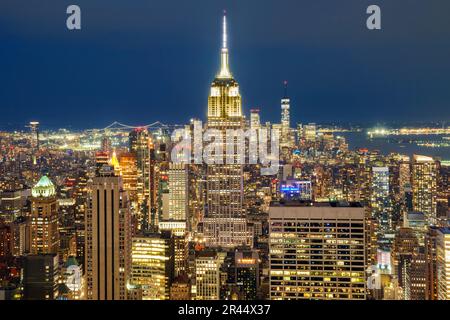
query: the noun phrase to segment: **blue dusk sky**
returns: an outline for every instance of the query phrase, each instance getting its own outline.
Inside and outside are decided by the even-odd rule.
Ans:
[[[393,1],[339,0],[238,0],[234,1],[194,0],[1,0],[0,5],[0,128],[21,128],[30,120],[39,120],[43,127],[55,128],[62,127],[85,128],[104,127],[115,120],[132,125],[143,125],[159,120],[165,123],[179,124],[188,122],[191,117],[205,119],[209,86],[218,70],[221,41],[221,18],[223,9],[227,9],[231,71],[240,85],[245,115],[254,107],[260,108],[262,121],[278,122],[280,117],[280,99],[283,94],[283,80],[288,80],[292,122],[418,121],[423,120],[450,121],[450,0],[399,0]],[[66,28],[66,7],[75,3],[81,7],[82,30],[70,31]],[[367,30],[366,25],[366,8],[374,3],[381,7],[381,30]]]

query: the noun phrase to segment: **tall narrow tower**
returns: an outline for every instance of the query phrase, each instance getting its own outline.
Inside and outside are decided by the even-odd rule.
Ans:
[[[154,150],[151,136],[147,129],[143,128],[137,128],[129,133],[129,151],[136,156],[137,176],[137,183],[136,188],[137,200],[139,204],[139,212],[138,216],[139,224],[142,229],[147,229],[151,220],[151,211],[156,209],[156,194],[155,177],[154,154]]]
[[[242,205],[243,199],[243,169],[242,164],[211,164],[207,166],[207,194],[204,224],[204,233],[207,246],[232,247],[243,244],[249,244],[250,240],[247,230],[247,225]],[[244,119],[242,114],[241,99],[239,91],[239,86],[229,70],[229,60],[227,40],[227,22],[225,13],[223,19],[223,28],[220,70],[211,84],[210,95],[208,99],[208,116],[207,129],[214,129],[222,131],[224,159],[226,152],[226,130],[244,129]],[[237,153],[233,158],[238,159]]]
[[[430,157],[418,155],[414,155],[412,165],[412,176],[411,174],[413,197],[413,207],[414,211],[419,211],[424,213],[429,224],[437,224],[436,209],[436,194],[438,174],[438,169],[436,161]]]
[[[31,121],[29,124],[30,129],[31,133],[31,145],[34,150],[35,151],[39,149],[39,122],[35,121]]]
[[[131,214],[129,210],[127,193],[123,190],[121,177],[115,176],[111,167],[110,173],[94,177],[88,184],[87,212],[85,225],[86,241],[85,257],[86,273],[86,296],[88,300],[123,300],[127,299],[126,282],[129,272],[131,246],[130,235]]]
[[[31,228],[30,226],[31,250],[31,254],[57,254],[59,247],[58,218],[58,203],[57,203],[55,186],[47,176],[42,176],[38,183],[32,188],[31,213]]]
[[[290,140],[290,100],[287,94],[287,86],[288,82],[284,80],[284,95],[282,99],[281,100],[281,142],[282,146],[285,146],[289,144]]]
[[[260,113],[259,115],[260,110],[255,108],[250,110],[250,128],[253,129],[260,129],[261,125],[260,120]]]

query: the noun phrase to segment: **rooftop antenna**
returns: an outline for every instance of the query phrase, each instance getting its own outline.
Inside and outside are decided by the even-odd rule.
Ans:
[[[283,81],[284,87],[284,97],[287,98],[288,96],[287,92],[288,86],[288,81],[286,80]]]

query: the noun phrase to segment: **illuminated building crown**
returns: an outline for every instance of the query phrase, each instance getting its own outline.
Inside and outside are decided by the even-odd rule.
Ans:
[[[32,196],[36,198],[39,197],[51,197],[55,195],[56,193],[55,187],[54,185],[49,178],[45,175],[43,176],[42,176],[38,183],[32,188]]]
[[[119,162],[117,158],[116,152],[114,151],[111,158],[109,162],[109,166],[110,165],[115,169],[116,169],[120,166]]]
[[[227,41],[227,26],[226,13],[224,10],[223,23],[222,45],[221,54],[221,66],[220,71],[217,76],[218,79],[232,79],[232,75],[229,69],[229,62],[228,58],[229,58],[228,52]]]

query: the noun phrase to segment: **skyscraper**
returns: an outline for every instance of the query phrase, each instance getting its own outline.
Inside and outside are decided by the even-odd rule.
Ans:
[[[4,223],[0,218],[0,257],[9,257],[12,253],[12,236],[11,227],[8,225],[4,224]]]
[[[30,143],[33,150],[36,151],[39,149],[39,122],[35,121],[31,121],[29,124],[29,125],[31,132],[31,136]]]
[[[173,239],[174,247],[174,262],[173,260],[174,268],[174,277],[178,277],[178,276],[187,272],[188,246],[188,240],[186,226],[187,225],[186,220],[163,220],[159,222],[159,232],[167,232],[171,233]]]
[[[281,102],[281,146],[288,146],[291,141],[290,133],[290,99],[287,94],[287,81],[284,81],[284,89],[285,87],[283,99],[282,97]]]
[[[143,128],[137,128],[129,133],[129,151],[134,154],[136,158],[137,174],[137,199],[140,206],[140,214],[139,218],[140,222],[143,226],[147,226],[150,219],[149,217],[151,208],[152,199],[150,199],[151,191],[151,179],[153,168],[153,164],[151,159],[153,150],[152,149],[151,138],[147,129]],[[154,198],[153,193],[152,196]]]
[[[21,216],[21,211],[23,204],[22,196],[21,191],[17,190],[4,190],[0,195],[0,219],[3,219],[6,223],[10,223],[20,216]]]
[[[168,172],[169,196],[168,220],[181,220],[186,221],[188,208],[188,169],[186,164],[180,164],[170,163]]]
[[[308,123],[310,124],[305,124],[303,127],[303,136],[305,140],[306,141],[312,143],[310,142],[315,142],[317,133],[317,127],[315,123]]]
[[[250,238],[248,234],[247,225],[243,208],[243,165],[235,162],[240,160],[237,153],[233,157],[235,164],[224,163],[207,165],[207,184],[205,217],[203,222],[206,245],[211,246],[231,247],[242,244],[250,244]],[[207,129],[216,129],[222,133],[223,159],[226,155],[226,130],[244,129],[244,118],[242,114],[242,104],[238,84],[229,70],[226,15],[223,19],[223,34],[221,54],[221,65],[220,70],[211,84],[210,95],[208,99],[208,116]]]
[[[104,137],[101,142],[101,151],[106,153],[109,157],[111,155],[112,149],[111,141],[108,137]]]
[[[126,153],[124,152],[119,155],[119,161],[121,170],[121,174],[123,182],[123,186],[124,190],[128,192],[128,195],[131,202],[136,203],[137,201],[137,182],[138,178],[137,169],[136,158],[135,154],[128,152]]]
[[[426,287],[425,300],[438,300],[437,269],[437,249],[438,227],[430,227],[425,237],[425,248],[426,270]]]
[[[426,261],[425,248],[421,246],[414,248],[411,260],[406,273],[405,290],[405,296],[406,300],[425,300],[426,296],[426,283],[427,279],[426,274]]]
[[[55,186],[47,176],[42,176],[38,183],[32,188],[31,213],[31,223],[30,227],[31,237],[31,254],[43,254],[58,253],[59,245],[58,220],[58,204],[56,198],[56,193]]]
[[[433,158],[414,154],[412,166],[412,175],[413,203],[413,207],[414,211],[423,212],[426,216],[428,224],[437,224],[436,211],[437,181],[438,171],[436,162]]]
[[[58,298],[58,283],[59,279],[58,258],[56,254],[40,254],[36,255],[28,255],[24,257],[24,266],[23,285],[24,289],[23,296],[24,300],[53,300]]]
[[[20,217],[9,225],[11,229],[12,253],[13,256],[21,256],[30,251],[31,243],[30,220],[24,217]]]
[[[161,233],[153,233],[145,234],[133,237],[132,242],[131,267],[131,274],[130,281],[133,286],[139,286],[142,291],[142,300],[165,300],[169,299],[171,282],[174,276],[174,245],[173,238],[170,232],[166,231]]]
[[[202,251],[198,253],[195,259],[195,285],[193,289],[195,300],[218,300],[220,297],[220,287],[221,283],[220,278],[220,269],[224,261],[226,254],[212,250],[205,251]]]
[[[84,265],[85,257],[85,241],[86,237],[85,230],[85,217],[86,211],[87,189],[87,174],[85,171],[81,171],[77,180],[75,189],[73,194],[75,201],[75,217],[74,225],[76,232],[76,241],[77,259],[82,262],[83,272],[85,269],[85,263]]]
[[[250,128],[253,129],[258,129],[261,127],[260,118],[260,113],[259,115],[260,110],[255,108],[250,110]]]
[[[260,260],[258,251],[254,250],[235,250],[235,279],[237,286],[242,290],[242,296],[244,300],[256,300],[259,287],[259,277],[260,279],[259,268]]]
[[[276,300],[305,299],[332,300],[366,300],[365,264],[365,225],[364,208],[358,203],[303,203],[296,201],[282,203],[272,203],[269,210],[270,290],[270,298]]]
[[[450,228],[441,228],[437,230],[437,242],[436,255],[437,263],[436,267],[437,275],[437,294],[438,300],[450,300],[450,262],[448,258],[450,251]]]
[[[409,269],[410,268],[414,250],[419,246],[418,240],[413,230],[414,229],[402,227],[396,230],[395,240],[392,247],[392,252],[393,270],[395,275],[397,276],[399,285],[406,291],[410,289],[407,288],[407,280]],[[409,296],[411,292],[405,292],[406,295]]]
[[[372,167],[371,184],[371,198],[370,200],[372,216],[377,222],[377,237],[379,246],[382,247],[389,246],[392,241],[394,232],[392,222],[392,208],[389,193],[389,167]]]
[[[88,195],[86,221],[86,246],[85,253],[86,275],[86,297],[90,300],[126,300],[126,281],[129,273],[130,253],[130,227],[131,219],[126,191],[123,191],[121,178],[112,173],[108,176],[96,176],[88,184]]]

